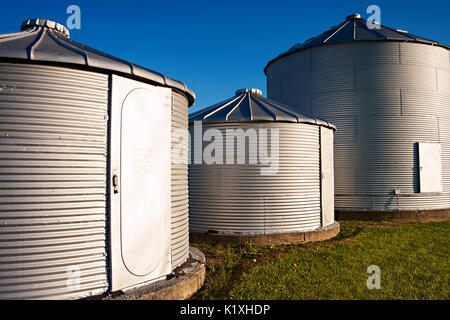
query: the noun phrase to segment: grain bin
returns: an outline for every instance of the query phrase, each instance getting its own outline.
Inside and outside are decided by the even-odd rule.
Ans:
[[[71,40],[65,27],[49,20],[31,19],[23,23],[20,32],[0,36],[0,236],[0,299],[21,298],[72,299],[119,290],[164,277],[186,261],[189,253],[188,231],[187,152],[171,155],[171,131],[178,128],[187,131],[187,108],[194,103],[195,94],[182,83]]]
[[[223,240],[255,239],[264,242],[301,242],[305,240],[305,232],[322,233],[324,237],[335,235],[339,227],[334,221],[332,151],[334,126],[328,122],[300,114],[281,104],[262,97],[260,89],[239,89],[232,98],[192,114],[189,118],[189,126],[191,142],[189,173],[189,213],[191,237],[197,239],[217,238]]]
[[[292,48],[268,63],[266,67],[268,97],[295,106],[297,111],[306,112],[332,122],[339,128],[335,138],[334,152],[335,158],[335,204],[337,212],[343,216],[372,219],[391,217],[441,216],[447,218],[450,201],[450,86],[449,46],[413,35],[403,30],[377,25],[370,25],[375,29],[369,29],[366,21],[355,13],[335,27]]]

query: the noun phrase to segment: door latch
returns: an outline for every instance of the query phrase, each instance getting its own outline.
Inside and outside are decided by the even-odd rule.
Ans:
[[[113,189],[114,193],[118,193],[119,191],[119,178],[117,174],[114,174],[112,178]]]

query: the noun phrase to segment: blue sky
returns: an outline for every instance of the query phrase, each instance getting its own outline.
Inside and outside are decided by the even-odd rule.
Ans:
[[[65,24],[69,16],[66,12],[68,5],[75,4],[81,8],[81,30],[71,30],[71,38],[75,40],[159,72],[186,83],[197,95],[195,106],[189,111],[194,111],[231,97],[237,88],[250,87],[259,88],[266,94],[266,80],[263,70],[267,62],[297,43],[316,35],[345,20],[347,15],[357,12],[366,18],[370,15],[365,12],[368,6],[374,4],[381,8],[381,24],[405,30],[414,34],[450,45],[450,30],[449,24],[450,1],[393,1],[365,0],[315,1],[194,1],[92,1],[30,1],[3,1],[0,13],[0,34],[18,31],[22,21],[28,18],[46,18]]]

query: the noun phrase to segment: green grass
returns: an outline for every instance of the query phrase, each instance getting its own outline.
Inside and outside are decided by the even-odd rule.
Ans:
[[[276,246],[268,247],[256,246],[250,243],[244,246],[222,245],[215,246],[202,243],[193,244],[205,253],[207,260],[207,278],[204,286],[192,299],[449,299],[449,242],[450,221],[437,223],[417,223],[404,225],[373,223],[343,223],[340,235],[330,241],[293,246]],[[381,289],[368,290],[366,283],[369,276],[366,272],[368,265],[378,265],[381,270]]]

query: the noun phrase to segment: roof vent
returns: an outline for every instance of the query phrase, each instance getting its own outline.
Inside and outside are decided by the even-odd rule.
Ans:
[[[359,13],[355,13],[355,14],[350,15],[346,17],[347,22],[349,20],[357,19],[361,19],[361,17]]]
[[[45,19],[27,19],[22,23],[21,27],[21,31],[22,31],[36,27],[42,28],[43,27],[54,30],[67,37],[71,37],[68,29],[64,26],[63,25],[53,21]]]
[[[245,93],[250,93],[258,95],[262,95],[262,91],[258,89],[250,88],[245,88],[243,89],[238,89],[235,94],[237,95]]]

